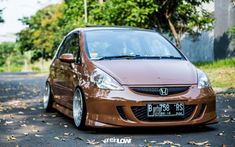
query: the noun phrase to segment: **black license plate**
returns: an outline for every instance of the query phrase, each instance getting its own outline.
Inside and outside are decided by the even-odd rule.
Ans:
[[[150,117],[169,117],[180,116],[184,116],[184,104],[182,103],[158,103],[156,104],[147,104],[147,116]]]

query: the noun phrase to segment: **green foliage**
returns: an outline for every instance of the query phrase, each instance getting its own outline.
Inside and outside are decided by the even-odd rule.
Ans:
[[[192,35],[198,35],[203,30],[208,30],[212,29],[213,23],[213,19],[211,14],[207,11],[201,7],[202,3],[210,2],[212,0],[179,0],[175,1],[169,0],[111,0],[101,4],[96,3],[91,7],[89,19],[92,24],[117,25],[133,26],[145,28],[156,29],[163,33],[166,32],[170,32],[172,37],[175,39],[177,45],[180,46],[180,38],[184,32],[188,32]]]
[[[11,42],[4,42],[0,44],[0,72],[7,71],[17,72],[21,71],[21,68],[24,63],[25,56],[20,53],[19,51],[18,44]]]
[[[44,72],[48,72],[50,61],[43,61],[43,65],[41,61],[40,62],[36,62],[32,64],[30,63],[30,59],[32,58],[34,51],[25,51],[22,55],[19,49],[19,45],[18,43],[10,42],[2,42],[4,43],[0,43],[0,72],[14,72],[29,71]]]
[[[8,57],[15,52],[15,43],[9,42],[4,42],[0,44],[0,66],[4,65]]]
[[[38,59],[41,57],[46,58],[44,59],[52,58],[54,53],[62,38],[59,22],[59,18],[63,17],[62,16],[62,5],[51,5],[39,11],[35,15],[29,18],[25,17],[20,20],[29,27],[21,31],[18,35],[17,43],[18,42],[19,43],[21,52],[29,51],[33,51],[32,60],[33,61]]]
[[[235,25],[230,28],[228,33],[230,38],[231,38],[232,45],[233,45],[235,51]]]
[[[22,66],[23,65],[12,64],[14,65],[9,66],[9,68],[5,66],[0,66],[0,72],[21,72]]]
[[[173,15],[172,18],[174,23],[174,27],[175,25],[177,29],[180,29],[178,32],[182,34],[183,33],[188,32],[194,35],[194,34],[198,34],[200,31],[205,30],[211,30],[213,27],[213,22],[214,20],[211,13],[210,13],[206,10],[200,7],[201,4],[205,2],[209,2],[211,0],[199,0],[197,1],[187,0],[187,2],[181,1],[181,2],[174,13],[173,11]],[[183,31],[180,32],[180,30],[181,30]]]
[[[154,25],[152,21],[153,14],[157,12],[158,10],[158,5],[153,1],[155,0],[144,0],[146,1],[141,0],[135,1],[137,0],[127,0],[129,1],[123,0],[111,0],[102,4],[96,3],[94,3],[91,7],[89,18],[92,21],[89,23],[108,25],[117,25],[124,26],[122,25],[131,26],[146,28],[150,28],[154,27]]]
[[[176,45],[180,47],[180,38],[183,33],[188,32],[194,35],[199,34],[201,30],[208,30],[212,28],[213,19],[210,13],[201,8],[201,4],[212,0],[179,0],[175,1],[169,0],[111,0],[101,3],[91,0],[87,0],[88,12],[88,24],[93,25],[109,25],[130,26],[154,29],[159,31],[162,33],[170,33],[170,36],[175,39]],[[29,50],[33,51],[32,61],[36,60],[42,57],[46,59],[52,58],[53,55],[64,35],[75,28],[85,26],[84,21],[84,12],[83,1],[75,0],[66,0],[58,5],[51,5],[39,11],[32,17],[20,19],[28,27],[18,34],[18,42],[20,45],[21,52],[29,51]]]
[[[0,9],[0,23],[3,23],[4,21],[3,17],[2,19],[2,14],[3,10]]]
[[[230,38],[234,38],[235,40],[235,25],[229,29],[229,35],[232,37]]]

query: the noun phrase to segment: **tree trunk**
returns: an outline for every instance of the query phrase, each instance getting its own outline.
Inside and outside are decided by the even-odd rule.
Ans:
[[[169,15],[166,14],[166,16],[169,26],[174,38],[176,43],[176,47],[180,49],[181,47],[180,39],[179,35],[178,35],[176,30],[173,24],[170,19]]]

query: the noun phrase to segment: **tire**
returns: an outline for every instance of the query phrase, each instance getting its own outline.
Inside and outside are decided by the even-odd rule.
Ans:
[[[50,84],[47,82],[46,82],[44,95],[43,99],[43,103],[44,109],[48,112],[50,112],[54,109],[52,108],[53,102],[53,96],[52,96]]]
[[[85,125],[86,113],[86,107],[85,103],[84,98],[80,89],[78,88],[77,88],[74,93],[73,100],[73,116],[74,122],[76,127],[80,129],[84,129]]]

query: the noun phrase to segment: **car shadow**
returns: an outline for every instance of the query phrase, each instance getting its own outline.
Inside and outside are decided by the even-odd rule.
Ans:
[[[218,125],[211,125],[209,126],[189,126],[171,127],[142,127],[124,128],[87,128],[84,130],[82,131],[87,131],[91,133],[100,134],[130,134],[134,135],[139,134],[183,134],[194,133],[207,132],[219,130]]]

